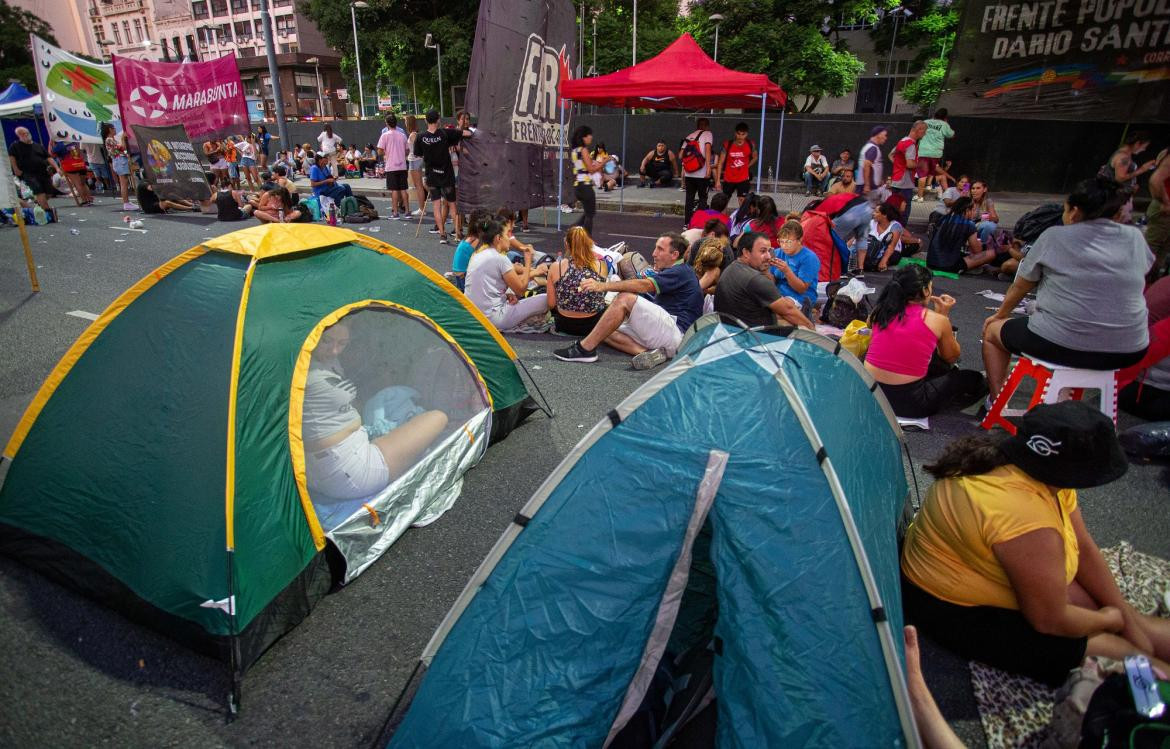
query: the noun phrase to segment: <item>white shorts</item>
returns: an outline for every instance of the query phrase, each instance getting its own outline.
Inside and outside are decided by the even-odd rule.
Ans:
[[[674,318],[661,307],[645,298],[638,297],[627,319],[617,329],[632,338],[647,349],[663,348],[668,357],[673,357],[682,340],[682,333],[679,329]]]
[[[390,483],[390,474],[381,451],[370,440],[365,428],[361,428],[333,447],[311,453],[306,451],[306,477],[311,496],[316,492],[337,500],[350,500],[368,497],[378,492]]]

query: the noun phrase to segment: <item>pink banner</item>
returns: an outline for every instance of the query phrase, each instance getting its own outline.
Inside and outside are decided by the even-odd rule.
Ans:
[[[204,141],[214,137],[246,134],[250,128],[246,102],[239,72],[233,56],[229,55],[210,61],[176,63],[140,61],[118,56],[113,57],[115,85],[124,127],[132,139],[134,125],[154,127],[184,125],[192,141]]]

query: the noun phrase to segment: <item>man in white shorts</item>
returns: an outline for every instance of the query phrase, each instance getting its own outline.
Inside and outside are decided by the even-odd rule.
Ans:
[[[654,271],[643,278],[619,281],[601,281],[586,279],[579,288],[587,292],[620,292],[603,314],[589,335],[566,348],[554,351],[554,355],[562,361],[593,362],[597,360],[596,347],[602,343],[633,356],[632,364],[635,369],[650,369],[673,357],[682,339],[683,332],[702,314],[703,296],[693,269],[682,261],[688,245],[677,233],[667,233],[656,241],[652,256]]]

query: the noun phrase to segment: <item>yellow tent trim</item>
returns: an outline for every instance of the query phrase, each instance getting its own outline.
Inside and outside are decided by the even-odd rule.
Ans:
[[[308,492],[302,427],[305,389],[312,352],[317,346],[325,330],[355,310],[381,307],[398,311],[425,322],[459,353],[475,376],[492,410],[494,405],[490,391],[470,356],[447,331],[422,312],[385,300],[368,299],[346,305],[325,316],[310,332],[300,350],[295,364],[290,392],[289,427],[290,452],[293,465],[294,476],[303,511],[308,520],[311,534],[318,552],[325,547],[325,535]]]
[[[224,252],[249,256],[259,260],[330,247],[359,241],[363,235],[351,230],[325,225],[299,223],[293,224],[282,224],[270,223],[251,227],[226,234],[204,242],[203,247]]]
[[[115,299],[69,348],[43,383],[32,401],[25,411],[12,436],[4,449],[3,456],[9,459],[14,458],[43,408],[72,368],[91,345],[121,312],[148,290],[176,269],[207,252],[203,247],[195,247],[175,257],[145,276]]]
[[[508,342],[498,330],[470,300],[440,274],[410,254],[360,233],[352,232],[355,237],[354,242],[375,251],[394,257],[428,278],[457,301],[480,322],[511,360],[515,361],[518,357]]]
[[[225,476],[225,513],[226,547],[229,551],[234,550],[234,502],[236,451],[236,420],[239,376],[246,311],[255,270],[258,260],[254,256],[247,269],[241,293],[234,333],[233,347],[229,385],[227,424]]]
[[[347,229],[325,225],[296,223],[298,224],[265,224],[229,233],[203,243],[203,247],[213,250],[249,256],[259,260],[351,243],[394,257],[428,278],[465,307],[484,327],[513,361],[518,355],[496,328],[474,304],[440,274],[408,253],[364,234]]]

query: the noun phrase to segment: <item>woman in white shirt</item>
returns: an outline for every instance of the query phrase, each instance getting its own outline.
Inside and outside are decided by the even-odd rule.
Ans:
[[[239,170],[251,189],[259,189],[261,182],[257,168],[257,157],[258,151],[254,134],[249,133],[246,140],[241,141],[236,145],[239,153]]]
[[[528,317],[549,311],[545,293],[524,298],[534,274],[532,266],[533,252],[530,246],[524,247],[524,264],[513,264],[506,255],[510,245],[510,239],[501,224],[495,221],[486,221],[480,232],[481,249],[472,256],[468,266],[465,284],[465,294],[499,330],[506,332],[521,325]]]
[[[864,272],[883,272],[891,265],[896,266],[901,258],[903,227],[898,220],[897,211],[887,204],[883,203],[874,207],[873,216],[868,233],[866,246],[858,251],[858,265]]]

